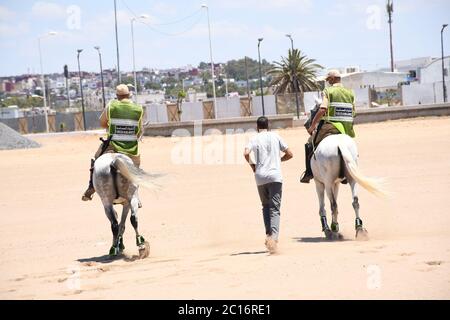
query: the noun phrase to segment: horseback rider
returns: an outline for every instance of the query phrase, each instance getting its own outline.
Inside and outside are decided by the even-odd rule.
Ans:
[[[310,161],[315,149],[324,138],[330,135],[337,134],[346,134],[353,138],[355,135],[353,128],[353,122],[355,115],[355,98],[354,94],[351,90],[344,87],[341,83],[341,73],[337,70],[329,70],[326,80],[331,86],[326,88],[322,94],[322,103],[318,111],[312,120],[310,126],[306,129],[311,136],[305,146],[305,160],[306,170],[302,175],[300,182],[305,183],[309,183],[313,176],[311,168]]]
[[[94,158],[91,162],[89,187],[84,193],[82,197],[83,202],[91,200],[95,191],[92,180],[94,164],[95,160],[105,153],[121,153],[127,155],[133,162],[135,166],[139,168],[140,164],[140,156],[138,148],[138,141],[143,134],[142,125],[143,107],[134,103],[130,99],[130,92],[128,86],[124,84],[120,84],[116,89],[116,93],[117,99],[112,100],[103,111],[100,117],[100,123],[101,127],[107,129],[108,135],[108,140],[101,139],[103,142],[97,151]]]

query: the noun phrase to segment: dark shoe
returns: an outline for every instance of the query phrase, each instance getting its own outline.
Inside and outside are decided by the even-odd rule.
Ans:
[[[344,177],[342,181],[341,180],[341,184],[345,184],[343,185],[348,184],[347,178]]]
[[[88,201],[92,200],[93,196],[94,192],[95,194],[95,189],[93,187],[89,187],[84,193],[82,197],[82,201]]]
[[[139,199],[138,206],[139,209],[142,208],[142,204],[140,200]]]
[[[302,183],[304,183],[308,184],[313,177],[314,176],[307,171],[305,171],[302,175],[300,179],[301,184]]]

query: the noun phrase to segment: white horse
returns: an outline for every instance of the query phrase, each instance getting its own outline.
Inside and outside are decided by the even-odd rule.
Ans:
[[[162,176],[157,174],[149,174],[135,167],[132,161],[128,156],[117,153],[107,153],[98,158],[95,162],[93,176],[93,183],[96,191],[100,197],[107,217],[110,220],[113,237],[112,245],[108,255],[113,257],[118,255],[124,251],[123,237],[127,215],[131,208],[131,216],[130,220],[136,234],[136,244],[138,247],[140,259],[149,256],[150,248],[149,244],[138,231],[138,223],[137,214],[139,206],[138,189],[139,184],[152,188],[158,186],[149,180]],[[114,209],[114,204],[122,204],[123,208],[121,218],[119,224],[117,213]]]
[[[319,199],[320,208],[319,212],[323,231],[327,239],[341,239],[342,235],[339,232],[337,199],[340,183],[343,181],[342,174],[343,173],[351,188],[353,202],[353,206],[356,216],[355,223],[356,235],[356,239],[361,240],[368,240],[368,233],[364,226],[359,214],[359,204],[357,190],[357,183],[370,192],[379,195],[384,195],[384,192],[376,179],[366,177],[361,174],[357,165],[358,153],[356,144],[352,138],[345,134],[329,135],[320,142],[311,159],[311,166],[315,181],[317,194]],[[324,196],[325,190],[330,201],[332,213],[332,219],[331,230],[328,225],[326,215]]]

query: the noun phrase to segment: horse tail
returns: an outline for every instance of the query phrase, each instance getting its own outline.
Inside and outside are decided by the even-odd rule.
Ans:
[[[370,192],[378,196],[384,197],[388,196],[382,185],[381,179],[373,178],[364,176],[361,172],[356,162],[347,146],[340,142],[338,148],[344,161],[346,169],[352,178],[360,185],[365,189]]]
[[[115,157],[111,165],[119,171],[121,175],[131,182],[136,185],[141,185],[149,189],[159,189],[162,187],[153,181],[158,178],[164,175],[160,174],[150,174],[141,169],[138,168],[131,163],[125,160],[120,157]]]

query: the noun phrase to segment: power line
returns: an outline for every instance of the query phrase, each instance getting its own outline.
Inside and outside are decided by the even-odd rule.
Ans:
[[[186,33],[192,30],[200,21],[202,17],[199,13],[201,12],[201,9],[199,9],[187,16],[175,21],[165,23],[153,24],[147,23],[143,21],[139,21],[153,31],[157,33],[159,33],[166,36],[178,36]],[[160,30],[153,26],[173,25],[187,20],[195,16],[199,15],[198,19],[195,20],[193,24],[189,25],[186,29],[180,32],[175,33],[171,33]],[[136,12],[131,9],[124,0],[121,0],[122,3],[126,8],[135,18],[139,18],[139,17],[136,13]]]

